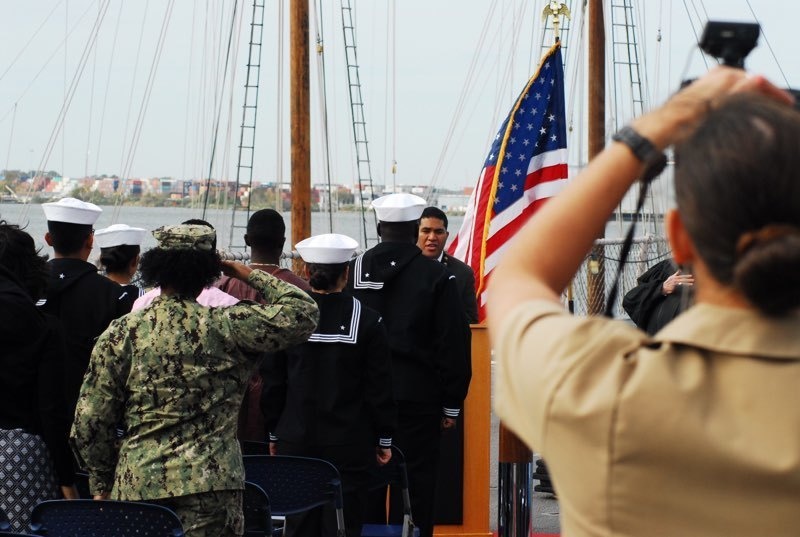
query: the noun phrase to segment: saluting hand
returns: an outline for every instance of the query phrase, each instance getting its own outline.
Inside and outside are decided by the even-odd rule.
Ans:
[[[244,281],[246,281],[253,269],[246,265],[235,261],[223,260],[222,263],[222,270],[225,275]]]

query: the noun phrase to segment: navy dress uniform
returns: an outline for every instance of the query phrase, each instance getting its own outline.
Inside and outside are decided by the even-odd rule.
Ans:
[[[440,438],[443,424],[458,417],[471,380],[471,364],[466,347],[469,341],[469,328],[462,307],[455,278],[442,264],[425,257],[417,246],[416,222],[426,204],[424,199],[410,194],[393,194],[374,200],[373,204],[379,224],[388,228],[392,223],[408,223],[412,228],[407,240],[399,236],[388,241],[381,230],[382,242],[359,256],[352,262],[347,289],[364,304],[378,311],[385,318],[392,356],[393,389],[398,408],[398,425],[394,441],[406,455],[413,513],[422,535],[432,535],[434,502]],[[394,523],[402,519],[400,494],[392,494],[389,520]]]
[[[64,330],[67,348],[64,376],[67,409],[70,415],[74,414],[75,406],[92,349],[98,336],[107,328],[111,321],[129,312],[131,303],[124,300],[123,290],[119,285],[98,273],[96,267],[87,261],[92,242],[92,227],[102,212],[98,206],[72,198],[63,198],[57,202],[42,204],[49,231],[48,236],[57,234],[56,227],[63,231],[87,230],[89,249],[84,252],[65,252],[54,246],[55,258],[49,261],[50,271],[50,281],[45,301],[41,305],[42,310],[58,318]],[[54,226],[50,223],[68,224]]]
[[[148,231],[144,228],[132,227],[126,224],[114,224],[106,228],[96,230],[94,234],[95,244],[101,251],[101,262],[107,257],[112,256],[120,263],[130,264],[138,255],[142,243]],[[145,293],[141,287],[131,283],[121,283],[119,279],[112,278],[120,284],[123,289],[121,300],[130,302],[131,307],[136,299]],[[130,282],[130,274],[117,274],[121,277]],[[110,268],[106,266],[106,273],[111,279]],[[134,247],[128,252],[120,247]]]
[[[369,478],[369,466],[375,464],[376,457],[386,457],[396,422],[396,410],[392,392],[390,353],[385,326],[379,314],[348,294],[341,292],[346,280],[347,263],[359,245],[353,238],[337,234],[325,234],[312,237],[298,243],[296,249],[307,264],[312,288],[310,294],[319,307],[320,317],[318,326],[307,342],[278,353],[267,355],[261,367],[263,378],[262,407],[271,440],[279,454],[309,456],[328,460],[335,465],[341,474],[344,497],[344,516],[347,535],[360,535]],[[333,508],[329,505],[287,519],[287,535],[336,535],[336,520]],[[324,279],[314,276],[319,269],[327,272]]]

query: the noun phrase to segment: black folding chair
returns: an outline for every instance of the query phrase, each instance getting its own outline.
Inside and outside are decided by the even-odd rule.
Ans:
[[[50,537],[100,536],[127,537],[183,537],[184,533],[180,520],[174,512],[162,506],[140,502],[114,501],[82,500],[53,500],[41,502],[35,506],[31,516],[31,529],[34,534]]]
[[[343,537],[345,533],[341,480],[338,470],[330,463],[320,459],[290,456],[244,455],[245,479],[258,485],[264,489],[269,498],[272,515],[284,516],[298,514],[319,506],[332,502],[335,508],[337,523],[337,536]]]
[[[273,530],[271,510],[268,496],[262,487],[252,482],[246,481],[243,497],[243,507],[245,527],[244,532],[244,537],[265,537],[273,535]]]
[[[406,461],[403,453],[398,447],[391,445],[392,457],[387,465],[379,466],[376,462],[370,469],[371,476],[369,488],[375,490],[385,486],[400,487],[403,504],[403,521],[401,525],[385,524],[363,524],[361,537],[418,537],[420,533],[419,529],[414,525],[410,497]]]

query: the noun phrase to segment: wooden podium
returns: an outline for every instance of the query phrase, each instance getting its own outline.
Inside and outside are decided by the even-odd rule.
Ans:
[[[490,525],[490,442],[491,420],[491,349],[486,325],[474,324],[471,326],[472,338],[472,377],[467,398],[465,402],[464,451],[463,523],[459,525],[437,525],[434,529],[434,535],[449,536],[480,537],[491,536]]]

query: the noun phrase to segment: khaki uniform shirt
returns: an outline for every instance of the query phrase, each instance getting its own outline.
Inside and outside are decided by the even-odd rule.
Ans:
[[[623,322],[598,317],[578,318],[565,313],[557,304],[535,300],[513,311],[498,335],[495,409],[501,420],[546,459],[559,497],[563,536],[711,536],[798,535],[800,527],[800,317],[770,320],[746,310],[697,305],[678,317],[652,338]]]
[[[315,328],[318,317],[317,305],[305,292],[256,269],[248,279],[260,291],[268,304],[243,303],[223,308],[207,308],[192,300],[170,296],[159,296],[151,306],[114,321],[100,337],[94,349],[81,391],[71,435],[74,448],[90,474],[90,488],[93,494],[112,491],[112,498],[123,500],[145,500],[187,495],[201,492],[243,488],[243,465],[236,434],[238,412],[247,383],[256,367],[259,353],[278,350],[305,341]],[[118,448],[115,428],[121,423],[127,431]]]

